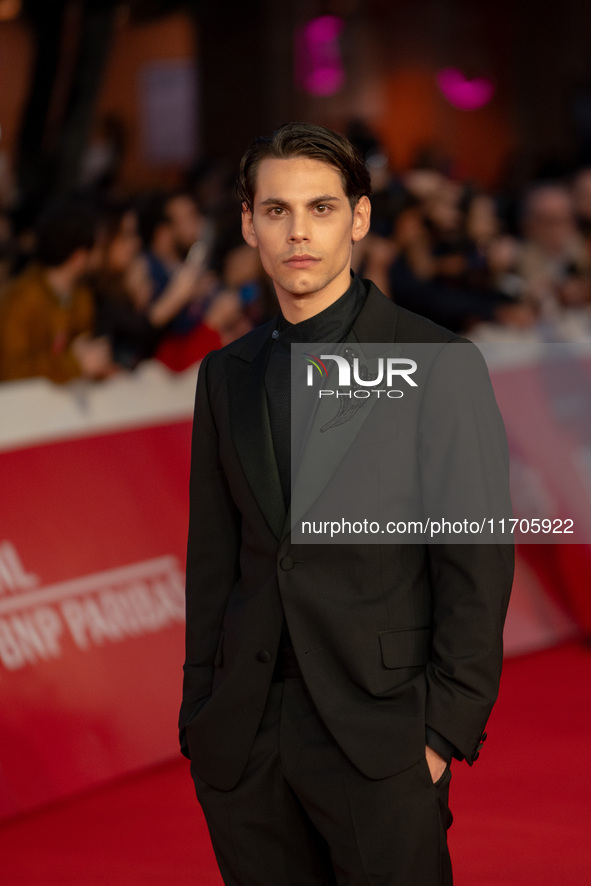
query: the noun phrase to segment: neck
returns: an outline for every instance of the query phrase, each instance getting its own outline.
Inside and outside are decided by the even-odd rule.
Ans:
[[[289,323],[297,324],[319,314],[339,299],[348,289],[351,284],[350,266],[347,266],[339,275],[320,291],[299,294],[286,291],[276,285],[276,293],[283,316]]]

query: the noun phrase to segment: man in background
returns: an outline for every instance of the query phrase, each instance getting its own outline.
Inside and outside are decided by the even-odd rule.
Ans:
[[[95,379],[106,377],[114,368],[108,343],[104,338],[93,338],[94,311],[92,295],[82,280],[89,269],[97,235],[96,217],[91,209],[77,201],[65,201],[52,205],[41,217],[36,228],[35,261],[8,285],[0,297],[0,379],[5,381],[43,376],[57,383],[63,383],[80,377]]]

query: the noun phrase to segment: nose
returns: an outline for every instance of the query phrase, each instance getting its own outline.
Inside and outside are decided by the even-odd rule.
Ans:
[[[296,243],[310,240],[310,234],[307,213],[303,212],[293,211],[290,217],[290,223],[288,233],[289,242]]]

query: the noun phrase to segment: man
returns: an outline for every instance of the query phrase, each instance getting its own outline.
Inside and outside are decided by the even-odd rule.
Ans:
[[[80,377],[94,379],[104,377],[114,370],[109,344],[106,339],[93,337],[94,309],[92,294],[82,281],[89,268],[96,238],[96,217],[89,208],[78,201],[64,201],[50,206],[39,220],[36,230],[36,261],[9,284],[0,299],[0,380],[13,380],[43,376],[57,383],[64,383]]]
[[[165,202],[164,211],[171,228],[174,246],[179,260],[184,261],[193,247],[209,237],[208,224],[198,207],[195,199],[189,192],[179,191],[169,196]]]
[[[233,886],[278,886],[381,883],[414,886],[452,884],[445,832],[452,818],[447,805],[451,756],[475,760],[484,739],[482,731],[496,695],[502,659],[501,632],[513,572],[510,548],[496,545],[292,544],[290,529],[290,343],[295,342],[426,342],[443,346],[453,335],[395,306],[370,283],[350,276],[352,245],[366,235],[370,219],[369,177],[348,141],[321,126],[285,123],[270,139],[258,139],[243,156],[239,182],[245,240],[255,248],[275,285],[281,316],[204,360],[199,373],[194,429],[187,569],[187,629],[184,691],[180,719],[181,747],[187,756],[224,881]],[[443,416],[444,432],[454,429],[455,416]]]
[[[591,270],[587,243],[578,227],[573,196],[565,186],[554,184],[537,184],[527,193],[523,210],[522,226],[525,240],[518,265],[518,272],[524,281],[524,300],[530,304],[548,321],[559,323],[562,309],[589,303],[590,294],[589,283]]]

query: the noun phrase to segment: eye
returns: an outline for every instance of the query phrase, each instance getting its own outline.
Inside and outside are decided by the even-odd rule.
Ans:
[[[285,211],[283,207],[278,206],[274,206],[269,209],[269,214],[276,217],[282,215]]]
[[[315,211],[320,214],[326,214],[330,211],[330,206],[326,204],[319,204],[315,206]]]

